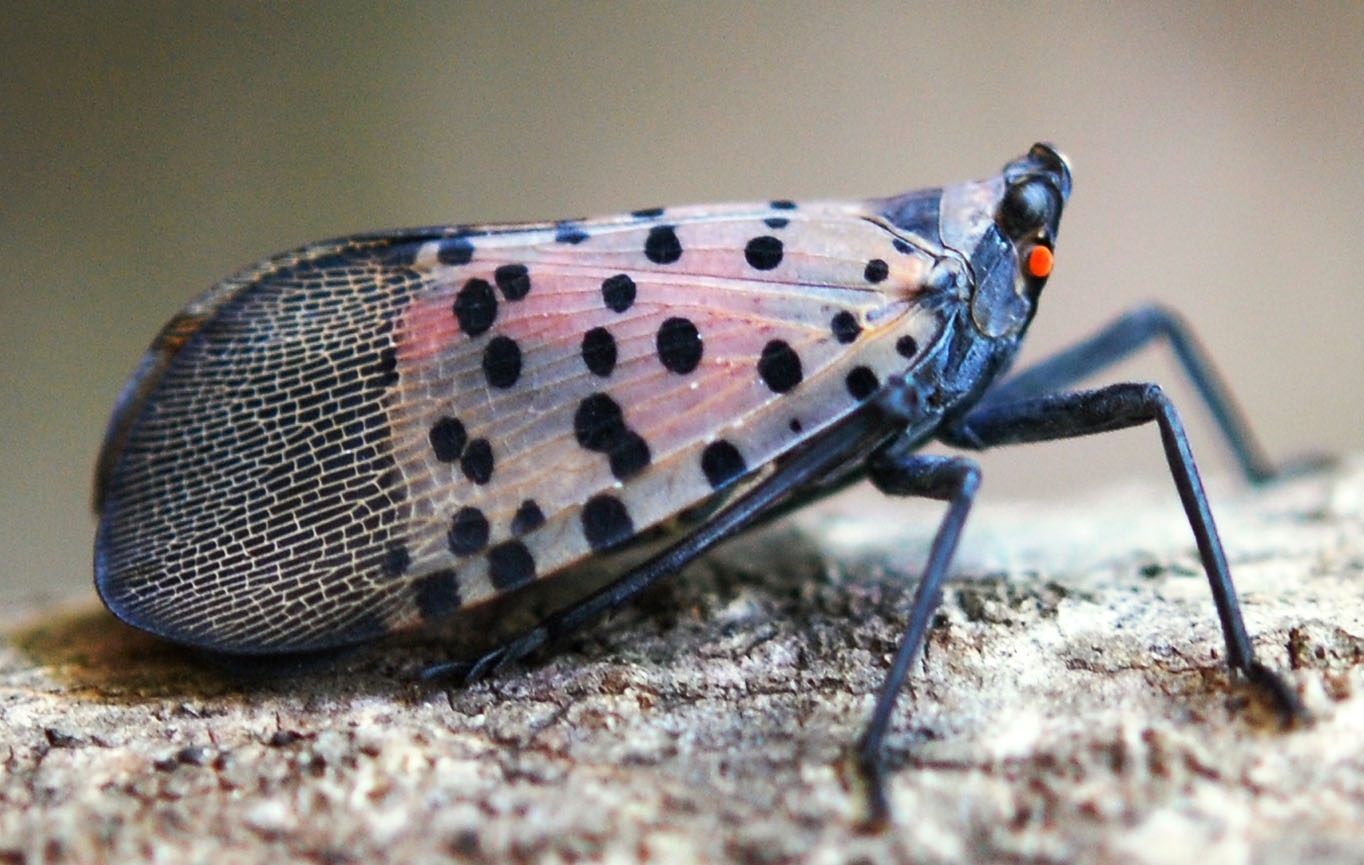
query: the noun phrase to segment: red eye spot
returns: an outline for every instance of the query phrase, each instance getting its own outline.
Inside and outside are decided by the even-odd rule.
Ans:
[[[1029,275],[1035,278],[1046,278],[1052,270],[1054,262],[1053,252],[1047,247],[1039,245],[1034,247],[1027,253],[1026,270]]]

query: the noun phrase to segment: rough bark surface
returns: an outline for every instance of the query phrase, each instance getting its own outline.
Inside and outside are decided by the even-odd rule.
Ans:
[[[999,505],[983,495],[888,743],[894,823],[881,833],[865,832],[859,783],[847,760],[904,623],[909,596],[941,506],[860,499],[858,507],[807,513],[734,542],[551,653],[465,689],[420,684],[414,673],[448,652],[434,637],[403,639],[264,681],[222,671],[116,622],[89,597],[58,608],[7,598],[0,670],[0,863],[85,861],[266,862],[883,862],[1081,861],[1126,863],[1359,862],[1364,852],[1364,460],[1356,458],[1333,472],[1253,492],[1228,481],[1213,485],[1214,505],[1258,652],[1300,692],[1313,720],[1284,732],[1261,697],[1230,681],[1210,597],[1173,492],[1167,485],[1130,487],[1063,504]]]

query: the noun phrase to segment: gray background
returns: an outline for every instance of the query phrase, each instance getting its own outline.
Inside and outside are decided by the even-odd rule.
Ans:
[[[1062,345],[1151,297],[1181,308],[1197,326],[1271,452],[1358,448],[1364,288],[1356,239],[1364,212],[1364,4],[1259,6],[1240,4],[953,5],[718,3],[449,4],[404,7],[115,5],[6,7],[1,35],[0,322],[0,523],[1,579],[45,596],[84,591],[89,579],[89,474],[115,393],[156,329],[188,298],[241,265],[303,242],[358,230],[445,222],[540,219],[706,200],[874,196],[992,173],[1039,137],[1056,141],[1073,159],[1077,185],[1061,231],[1057,263],[1025,357]],[[1154,431],[986,455],[986,498],[1074,495],[1120,478],[1162,470]],[[1118,372],[1168,382],[1187,414],[1206,472],[1230,467],[1168,359],[1157,351]]]

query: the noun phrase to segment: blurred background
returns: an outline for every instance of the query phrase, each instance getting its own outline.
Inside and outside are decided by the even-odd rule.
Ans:
[[[1183,310],[1205,340],[1270,453],[1360,449],[1364,255],[1364,4],[968,4],[725,2],[692,3],[208,4],[8,4],[3,11],[0,146],[0,329],[0,579],[31,597],[90,592],[89,478],[108,412],[124,379],[156,330],[184,301],[245,263],[305,242],[360,230],[447,222],[545,219],[706,200],[878,196],[992,173],[1039,138],[1057,142],[1073,160],[1076,187],[1061,230],[1057,262],[1023,360],[1076,340],[1142,300],[1157,299]],[[1155,430],[986,454],[984,498],[1069,496],[1164,469]],[[1226,475],[1232,465],[1167,353],[1153,350],[1112,374],[1166,382],[1184,411],[1205,473]]]

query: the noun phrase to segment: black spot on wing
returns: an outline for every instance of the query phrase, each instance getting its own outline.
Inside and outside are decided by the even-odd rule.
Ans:
[[[623,481],[633,476],[648,466],[651,460],[651,452],[645,440],[632,430],[627,430],[613,443],[608,452],[609,465],[614,477]]]
[[[846,387],[851,395],[856,399],[860,401],[870,397],[879,387],[879,382],[874,372],[868,366],[858,366],[849,372],[845,380]]]
[[[486,484],[491,478],[494,468],[494,457],[489,441],[484,438],[478,438],[469,442],[460,459],[461,470],[469,480],[476,484]]]
[[[559,243],[575,245],[587,240],[590,235],[586,231],[579,227],[574,225],[560,225],[556,232],[555,241]]]
[[[784,393],[791,390],[803,380],[802,366],[799,357],[787,342],[780,340],[771,340],[764,346],[757,365],[759,376],[770,389],[777,393]]]
[[[777,267],[783,258],[784,246],[781,240],[770,235],[763,235],[749,240],[745,248],[745,259],[750,266],[757,270],[771,270]]]
[[[465,556],[479,551],[487,544],[490,534],[490,527],[488,521],[482,511],[475,507],[466,506],[460,509],[453,517],[447,535],[447,545],[451,553],[457,556]]]
[[[538,504],[532,499],[527,499],[522,502],[511,521],[510,529],[512,536],[521,536],[538,528],[545,523],[546,518]]]
[[[617,346],[614,338],[606,328],[596,326],[585,333],[580,348],[581,357],[589,371],[600,377],[609,377],[613,371],[617,360]]]
[[[650,229],[644,247],[644,252],[647,259],[656,264],[671,264],[679,260],[683,251],[680,241],[673,226],[663,225]]]
[[[500,543],[489,549],[487,554],[489,579],[493,586],[500,591],[505,591],[520,587],[532,581],[535,576],[535,564],[533,556],[522,541],[514,539]]]
[[[509,301],[517,301],[523,299],[529,292],[531,288],[531,282],[527,267],[521,264],[507,264],[498,267],[494,273],[494,281],[503,294],[504,298]]]
[[[634,534],[633,523],[625,506],[620,500],[608,494],[600,494],[590,499],[585,503],[581,512],[581,521],[585,537],[593,550],[602,551],[618,545],[629,539]]]
[[[701,456],[701,468],[711,487],[717,490],[741,476],[747,468],[745,459],[734,444],[724,439],[718,439],[705,447]]]
[[[453,462],[458,460],[464,449],[467,439],[467,434],[463,425],[458,419],[446,416],[439,419],[429,430],[428,438],[437,459],[443,462]]]
[[[686,374],[695,370],[699,364],[703,353],[703,344],[697,328],[690,320],[680,317],[671,317],[663,322],[656,333],[656,351],[662,365],[672,373]]]
[[[444,618],[454,613],[460,608],[461,604],[456,573],[450,569],[443,569],[418,579],[413,586],[416,605],[422,618],[428,621]]]
[[[604,301],[607,307],[616,313],[623,313],[633,304],[636,297],[636,286],[633,280],[627,275],[622,273],[606,278],[602,284],[602,292]]]
[[[862,328],[856,317],[850,311],[844,310],[835,314],[831,321],[831,331],[836,340],[842,344],[848,344],[853,342],[861,332]]]
[[[606,450],[609,443],[626,430],[623,413],[618,403],[605,393],[595,393],[581,401],[575,413],[574,422],[575,437],[580,446],[590,451],[599,452]]]
[[[453,312],[463,332],[472,337],[480,335],[490,328],[497,315],[497,301],[491,285],[484,279],[474,278],[467,281],[457,294],[453,306]]]
[[[512,339],[503,335],[497,335],[488,342],[483,355],[482,366],[489,385],[494,388],[505,389],[512,387],[518,380],[522,369],[522,355],[519,345]]]
[[[452,266],[461,266],[469,263],[472,258],[474,250],[473,244],[467,239],[460,237],[456,237],[441,241],[437,253],[437,260],[442,264]]]

